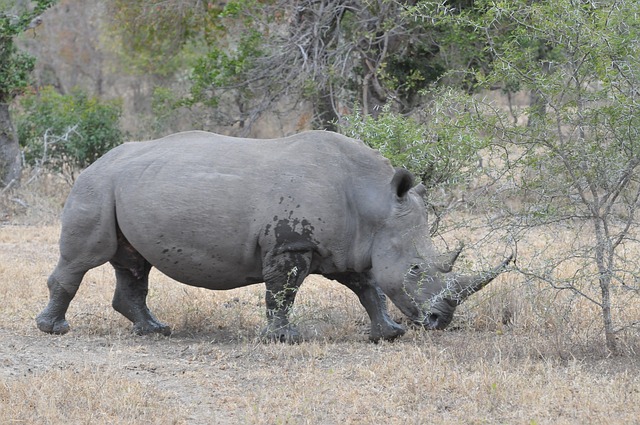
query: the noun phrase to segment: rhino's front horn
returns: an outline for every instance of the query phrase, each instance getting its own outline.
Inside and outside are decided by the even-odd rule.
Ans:
[[[458,306],[460,304],[464,301],[471,295],[485,287],[489,283],[505,270],[508,265],[513,259],[513,255],[509,255],[500,265],[490,271],[484,272],[474,276],[459,276],[455,279],[456,287],[454,299]]]

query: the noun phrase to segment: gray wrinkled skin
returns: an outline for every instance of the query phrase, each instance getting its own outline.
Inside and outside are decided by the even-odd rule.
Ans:
[[[385,294],[414,322],[439,330],[448,324],[457,305],[496,276],[507,262],[484,276],[466,277],[449,273],[459,252],[438,255],[429,237],[427,218],[422,198],[424,186],[413,186],[413,177],[405,170],[394,170],[386,159],[360,142],[331,132],[313,131],[281,139],[265,140],[239,139],[203,132],[178,133],[155,141],[127,143],[112,150],[79,175],[63,210],[59,262],[48,280],[51,301],[36,319],[39,330],[60,335],[70,330],[65,315],[86,271],[110,261],[117,275],[113,307],[134,323],[134,332],[170,334],[170,328],[151,313],[146,304],[149,271],[153,267],[184,284],[219,290],[235,288],[262,282],[266,284],[267,325],[263,336],[278,341],[298,341],[299,333],[287,319],[297,291],[307,274],[320,274],[344,284],[356,294],[372,320],[370,338],[392,340],[405,332],[404,328],[388,318]]]

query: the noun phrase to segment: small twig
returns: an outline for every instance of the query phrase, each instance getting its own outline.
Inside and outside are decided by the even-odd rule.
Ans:
[[[18,182],[16,178],[13,178],[2,190],[0,193],[1,194],[3,195],[10,189]]]
[[[49,148],[53,145],[63,142],[68,142],[71,135],[75,134],[80,137],[82,137],[80,133],[77,130],[78,124],[68,127],[63,135],[59,136],[50,134],[51,128],[47,128],[43,136],[43,150],[41,158],[35,161],[36,165],[32,176],[24,185],[28,185],[34,181],[41,173],[46,164],[50,161],[49,154]]]
[[[24,201],[18,198],[11,198],[10,200],[18,204],[24,208],[29,208],[29,205]]]

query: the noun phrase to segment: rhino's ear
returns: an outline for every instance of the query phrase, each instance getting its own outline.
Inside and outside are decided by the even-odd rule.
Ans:
[[[395,173],[392,179],[391,184],[392,188],[396,194],[400,198],[404,198],[409,191],[414,185],[414,177],[410,172],[405,169],[401,168],[397,168]]]

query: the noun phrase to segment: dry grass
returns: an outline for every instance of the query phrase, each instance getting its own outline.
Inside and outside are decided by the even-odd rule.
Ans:
[[[71,423],[96,424],[131,423],[141,424],[145,423],[152,424],[161,423],[172,424],[185,423],[180,420],[180,406],[171,406],[169,393],[159,391],[150,385],[135,380],[118,377],[114,371],[85,369],[76,370],[69,369],[52,370],[10,381],[0,383],[0,398],[2,409],[0,416],[4,424],[19,423],[37,424],[42,423],[58,424]],[[163,416],[158,416],[157,411],[163,412]]]
[[[39,225],[56,223],[58,215],[62,208],[66,197],[71,188],[69,184],[63,177],[50,174],[37,174],[25,171],[22,179],[24,183],[20,189],[0,192],[0,225],[5,224],[17,225],[22,224],[28,224]]]
[[[503,423],[526,424],[637,424],[640,417],[640,365],[637,330],[620,336],[627,356],[608,357],[603,347],[597,309],[570,294],[554,292],[522,279],[518,274],[506,274],[462,306],[450,331],[430,332],[412,329],[396,343],[367,343],[368,318],[354,295],[339,285],[314,276],[305,283],[297,301],[295,316],[308,341],[298,345],[263,344],[258,341],[259,329],[265,324],[263,285],[225,292],[215,292],[181,285],[154,271],[149,301],[152,310],[175,330],[172,337],[136,337],[130,334],[130,324],[110,307],[115,279],[109,265],[89,271],[67,315],[73,329],[69,335],[48,336],[36,330],[34,318],[47,302],[46,279],[57,259],[58,225],[54,219],[41,219],[38,215],[13,217],[0,230],[0,423],[72,424],[89,423],[226,424],[344,424]],[[637,305],[628,308],[629,319],[639,316]],[[402,317],[394,308],[391,314],[399,321]]]

